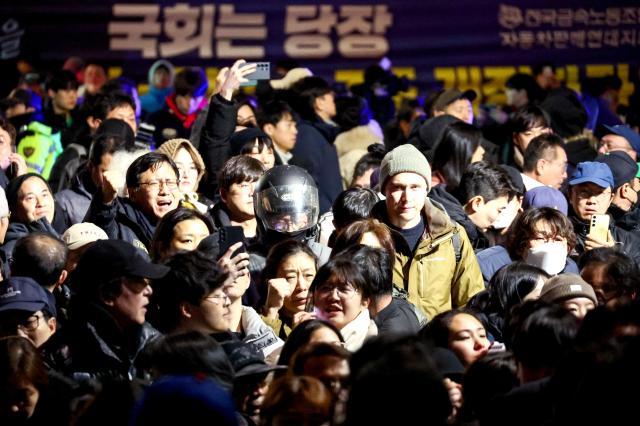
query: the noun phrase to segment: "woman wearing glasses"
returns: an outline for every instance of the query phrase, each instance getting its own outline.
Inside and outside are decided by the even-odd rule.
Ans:
[[[179,183],[179,189],[182,194],[181,206],[196,209],[202,213],[206,213],[213,208],[213,201],[205,197],[198,192],[200,182],[205,173],[205,166],[202,157],[194,146],[186,139],[174,139],[164,142],[157,151],[166,155],[174,161],[179,171],[180,182]]]
[[[370,299],[364,277],[357,264],[343,256],[337,256],[320,268],[311,286],[314,311],[317,317],[331,323],[339,329],[344,339],[346,348],[353,352],[357,351],[368,337],[377,335],[377,328],[374,321],[370,318],[368,308]]]

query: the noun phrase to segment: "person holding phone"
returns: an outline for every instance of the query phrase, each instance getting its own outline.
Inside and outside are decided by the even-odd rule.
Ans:
[[[571,207],[570,218],[574,226],[577,242],[575,249],[578,255],[595,248],[602,247],[614,247],[633,258],[636,263],[640,262],[640,238],[616,225],[613,220],[609,220],[607,239],[597,237],[591,231],[592,216],[597,215],[606,215],[613,199],[613,192],[615,185],[613,176],[610,167],[606,164],[599,162],[583,162],[578,164],[575,171],[569,181],[569,200]]]
[[[16,177],[26,174],[28,171],[26,162],[22,156],[16,153],[16,130],[10,122],[0,117],[0,185],[5,191],[10,180]]]

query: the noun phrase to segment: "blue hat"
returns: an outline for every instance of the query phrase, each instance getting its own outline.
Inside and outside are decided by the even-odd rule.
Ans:
[[[614,188],[619,188],[619,187],[635,178],[639,170],[638,164],[624,151],[613,151],[606,154],[601,154],[596,157],[594,161],[600,162],[608,165],[611,170],[614,180],[615,185]]]
[[[569,182],[570,186],[588,182],[593,183],[603,188],[609,187],[614,188],[614,179],[611,170],[607,164],[596,162],[580,162],[577,166]]]
[[[56,308],[46,290],[42,287],[34,280],[28,277],[12,277],[0,283],[0,312],[11,310],[19,310],[33,312],[44,310],[55,317],[57,314]]]
[[[200,375],[195,376],[168,376],[161,378],[148,387],[143,398],[136,404],[129,424],[135,426],[148,426],[162,424],[203,424],[213,424],[221,426],[238,426],[233,402],[229,394],[211,379]]]
[[[616,125],[614,126],[604,125],[604,127],[614,134],[618,135],[625,138],[636,152],[640,154],[640,135],[632,129],[627,125]]]
[[[568,204],[567,200],[560,190],[545,186],[540,186],[531,189],[525,193],[523,201],[523,208],[527,209],[531,207],[533,208],[550,207],[559,211],[566,215],[568,214]]]

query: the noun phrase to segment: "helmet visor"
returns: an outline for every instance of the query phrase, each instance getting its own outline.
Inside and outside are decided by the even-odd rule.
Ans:
[[[307,185],[288,185],[271,187],[255,194],[255,202],[256,214],[266,228],[283,233],[294,233],[312,228],[317,223],[319,212],[319,203],[317,189]]]

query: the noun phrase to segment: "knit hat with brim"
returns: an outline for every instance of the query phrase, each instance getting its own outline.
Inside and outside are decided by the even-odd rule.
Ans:
[[[582,297],[589,298],[596,306],[598,302],[593,287],[578,275],[566,273],[560,274],[546,281],[541,290],[540,299],[550,303],[560,302],[564,300]]]
[[[171,159],[175,159],[175,156],[180,148],[185,148],[192,158],[198,171],[198,181],[201,179],[205,171],[205,167],[203,159],[197,149],[193,146],[189,140],[180,138],[172,139],[165,142],[157,149],[157,151],[166,155]]]
[[[383,192],[388,178],[392,177],[400,173],[408,172],[415,173],[421,176],[425,179],[427,186],[427,190],[430,190],[431,184],[431,168],[425,156],[414,146],[410,144],[404,144],[397,147],[385,155],[381,163],[380,170],[380,174],[381,192]]]

